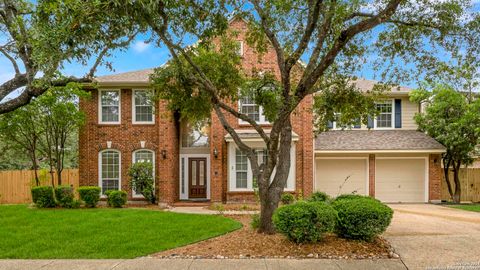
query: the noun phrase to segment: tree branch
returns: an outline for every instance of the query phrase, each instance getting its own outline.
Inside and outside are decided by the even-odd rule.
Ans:
[[[17,63],[13,57],[8,54],[6,50],[2,47],[0,47],[0,51],[12,64],[16,74],[20,74],[20,71]]]

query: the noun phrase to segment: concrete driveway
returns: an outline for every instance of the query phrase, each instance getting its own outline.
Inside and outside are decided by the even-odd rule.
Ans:
[[[480,269],[480,213],[454,209],[436,205],[428,204],[394,204],[390,205],[394,210],[394,216],[390,227],[384,235],[395,249],[408,269],[424,269],[430,267],[458,267],[458,269]]]

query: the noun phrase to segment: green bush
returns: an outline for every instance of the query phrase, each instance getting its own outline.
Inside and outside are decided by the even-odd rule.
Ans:
[[[308,201],[313,202],[327,202],[331,199],[330,198],[326,193],[322,192],[314,192],[310,198],[309,197]]]
[[[338,196],[337,196],[334,201],[344,200],[357,199],[366,198],[370,198],[374,199],[371,197],[362,195],[354,194],[343,194]]]
[[[273,216],[273,220],[276,230],[286,236],[290,240],[296,243],[311,242],[316,242],[320,240],[325,233],[334,230],[337,215],[334,209],[328,204],[321,202],[297,202],[297,203],[284,206],[281,207],[276,210]]]
[[[85,206],[91,208],[96,207],[97,204],[100,198],[100,194],[101,190],[100,187],[94,186],[83,186],[78,188],[78,191],[80,199],[81,200],[85,203]]]
[[[118,190],[110,190],[104,193],[107,197],[107,202],[108,206],[117,208],[121,208],[122,206],[126,204],[127,200],[127,193],[126,191]]]
[[[37,187],[32,187],[31,190],[32,196],[32,200],[36,205],[37,207],[42,208],[51,208],[56,206],[56,204],[54,196],[54,191],[53,187],[49,186],[39,186]]]
[[[386,205],[375,199],[368,197],[361,196],[355,198],[351,197],[335,200],[332,205],[338,214],[336,231],[339,236],[344,238],[371,241],[377,236],[384,232],[389,225],[391,221],[393,213],[392,209]]]
[[[153,204],[156,202],[155,190],[153,172],[153,167],[152,163],[148,162],[137,162],[132,165],[128,170],[128,174],[130,178],[130,187],[138,193],[142,194],[147,200]]]
[[[258,229],[260,225],[260,215],[258,214],[254,214],[253,216],[252,214],[252,219],[250,223],[251,227],[254,229]]]
[[[286,205],[291,204],[295,201],[295,196],[290,193],[283,193],[281,197],[281,200],[282,204]]]
[[[73,187],[67,186],[58,186],[56,187],[55,188],[55,195],[58,205],[65,208],[72,208],[72,205],[74,200],[74,196]]]

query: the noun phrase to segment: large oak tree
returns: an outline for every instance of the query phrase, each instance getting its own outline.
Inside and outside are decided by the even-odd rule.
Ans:
[[[471,48],[470,53],[478,53],[473,45],[478,40],[479,15],[470,13],[469,1],[449,0],[442,1],[426,0],[415,1],[399,0],[367,1],[310,0],[304,1],[293,0],[271,1],[254,0],[244,1],[225,0],[173,1],[144,1],[130,1],[128,5],[117,8],[121,1],[110,1],[110,9],[132,18],[142,28],[149,29],[154,42],[169,49],[172,59],[167,65],[157,70],[152,78],[161,98],[169,99],[171,107],[178,110],[186,117],[196,118],[207,117],[212,109],[238,147],[249,159],[254,177],[258,182],[261,210],[260,232],[271,233],[275,232],[270,218],[277,207],[288,177],[292,136],[291,114],[306,96],[319,92],[320,100],[333,100],[335,104],[327,106],[315,105],[316,110],[322,113],[316,121],[320,125],[331,119],[335,110],[357,110],[348,104],[359,96],[359,92],[350,82],[351,77],[372,58],[378,59],[375,66],[386,81],[399,82],[421,76],[431,76],[442,59],[458,55],[466,48]],[[234,56],[228,23],[232,10],[248,22],[248,43],[260,53],[272,48],[275,52],[279,74],[273,81],[271,74],[243,74],[239,64],[239,58]],[[265,143],[269,155],[266,164],[259,164],[255,150],[244,142],[227,120],[228,114],[249,123],[258,133]],[[233,104],[243,95],[251,97],[261,106],[267,107],[267,114],[272,125],[269,132],[251,118],[237,110]],[[356,114],[350,113],[350,117],[360,115],[364,122],[371,106],[367,101],[360,101],[362,111]],[[198,40],[196,46],[188,46],[193,40]],[[299,61],[303,61],[302,70],[298,72]]]

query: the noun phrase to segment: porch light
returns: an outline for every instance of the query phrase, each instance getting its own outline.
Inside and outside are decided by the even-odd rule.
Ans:
[[[213,154],[214,154],[214,158],[217,159],[218,157],[218,151],[216,147],[214,147]]]
[[[167,157],[167,149],[166,151],[165,149],[161,151],[162,157],[164,159],[168,158]]]

